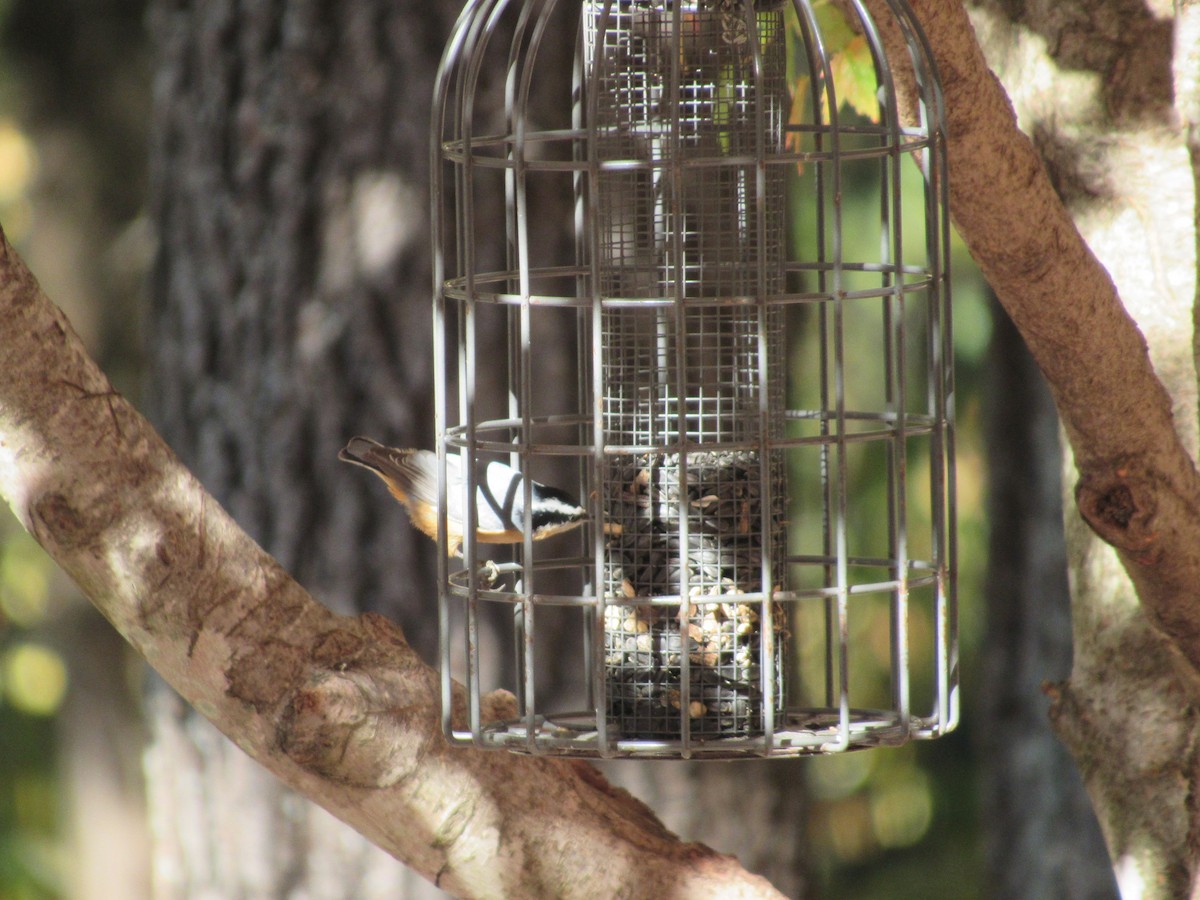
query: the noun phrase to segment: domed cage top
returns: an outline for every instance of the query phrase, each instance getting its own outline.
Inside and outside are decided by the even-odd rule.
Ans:
[[[877,22],[860,2],[816,6],[802,0],[474,0],[462,12],[445,53],[435,88],[432,141],[436,438],[440,472],[440,622],[444,728],[452,741],[538,753],[593,756],[714,757],[797,755],[934,737],[954,727],[958,716],[949,250],[942,99],[925,38],[902,0],[878,3],[888,18]],[[543,528],[562,512],[545,506],[541,484],[565,490],[587,513],[578,528]],[[515,544],[477,533],[483,506],[508,518]],[[494,461],[520,474],[499,484]],[[445,511],[459,505],[467,512],[460,527]]]

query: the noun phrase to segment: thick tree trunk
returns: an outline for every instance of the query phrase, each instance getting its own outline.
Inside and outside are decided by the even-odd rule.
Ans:
[[[429,549],[366,479],[356,478],[335,457],[349,435],[366,432],[402,445],[420,444],[430,432],[428,195],[428,111],[434,70],[458,0],[435,3],[327,3],[316,0],[248,6],[160,1],[152,9],[152,31],[158,50],[153,143],[153,205],[160,247],[152,284],[147,401],[152,418],[175,450],[242,525],[306,587],[340,612],[378,610],[400,620],[411,643],[429,660],[437,639]],[[155,866],[159,896],[278,896],[347,897],[440,894],[328,814],[289,792],[159,683],[150,693],[149,795],[156,835]]]

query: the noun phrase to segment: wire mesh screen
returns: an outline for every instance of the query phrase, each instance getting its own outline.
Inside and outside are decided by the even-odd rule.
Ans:
[[[439,73],[433,135],[436,406],[441,489],[475,497],[481,464],[501,460],[519,474],[515,544],[506,549],[474,539],[469,507],[461,557],[440,562],[444,730],[452,740],[538,753],[696,757],[793,755],[933,737],[954,727],[957,713],[952,404],[942,103],[923,37],[906,5],[888,0],[903,58],[889,59],[875,21],[852,0],[840,34],[858,38],[874,89],[854,112],[838,101],[848,64],[810,3],[797,0],[473,0],[458,22]],[[543,539],[535,490],[538,481],[571,494],[589,513],[581,527]],[[570,240],[549,243],[538,198],[571,198]],[[562,377],[539,334],[575,348],[575,380]],[[573,75],[546,69],[551,41],[572,37]],[[516,710],[489,721],[487,690],[511,690]],[[574,691],[555,693],[564,667],[580,676]],[[902,123],[900,96],[913,96],[917,123]],[[538,89],[557,95],[558,107],[532,109]],[[493,201],[503,209],[503,225],[482,212]],[[452,675],[465,681],[465,703],[457,700]]]
[[[783,628],[782,609],[765,617],[739,596],[763,592],[783,588],[785,486],[780,454],[759,450],[783,434],[782,372],[766,361],[782,359],[783,318],[779,310],[753,300],[781,294],[785,280],[785,170],[762,163],[784,151],[784,120],[788,107],[782,5],[688,4],[678,9],[654,2],[584,3],[583,17],[588,109],[600,158],[645,160],[643,167],[599,173],[593,200],[598,289],[605,296],[649,302],[604,309],[601,314],[603,438],[610,451],[600,483],[610,535],[605,548],[605,659],[609,715],[622,734],[641,737],[678,736],[683,718],[694,736],[762,733],[763,702],[783,703],[781,640],[763,641],[763,628]],[[679,597],[672,606],[637,604],[642,598]]]
[[[784,123],[790,103],[786,75],[783,3],[759,4],[755,13],[739,2],[670,5],[652,2],[583,2],[584,58],[589,67],[586,98],[598,156],[605,160],[638,160],[644,164],[627,169],[602,168],[596,188],[595,224],[599,231],[598,289],[606,295],[645,298],[749,298],[782,291],[786,236],[784,167],[761,168],[764,158],[784,152]]]

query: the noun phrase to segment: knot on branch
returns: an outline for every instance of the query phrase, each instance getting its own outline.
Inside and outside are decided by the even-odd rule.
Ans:
[[[1159,534],[1154,525],[1158,505],[1157,500],[1158,480],[1149,473],[1126,463],[1085,471],[1076,487],[1076,500],[1082,517],[1099,537],[1119,550],[1129,554],[1141,565],[1152,565],[1158,562],[1162,550],[1156,546]]]
[[[232,660],[227,673],[227,694],[248,704],[261,714],[277,705],[300,675],[304,666],[304,654],[302,648],[277,640],[267,640],[251,649],[247,649]]]
[[[440,741],[437,674],[408,650],[397,627],[380,616],[368,614],[357,619],[358,628],[337,629],[322,636],[313,649],[312,661],[320,667],[312,669],[289,701],[279,723],[278,745],[300,767],[338,783],[367,788],[386,788],[410,776],[433,745]]]
[[[316,671],[297,693],[281,720],[279,739],[280,748],[302,768],[338,783],[365,788],[390,787],[414,773],[431,742],[439,740],[437,717],[432,702],[399,707],[377,680],[374,674],[363,671]]]
[[[91,527],[82,511],[78,510],[67,495],[56,492],[49,492],[38,497],[32,505],[30,512],[35,534],[41,540],[48,538],[63,548],[76,548],[84,545],[92,539]]]

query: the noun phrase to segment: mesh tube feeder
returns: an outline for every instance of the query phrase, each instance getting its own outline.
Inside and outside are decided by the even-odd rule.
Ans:
[[[473,516],[459,558],[448,556],[447,522],[439,522],[443,726],[451,741],[555,755],[718,758],[801,755],[934,737],[955,727],[958,715],[953,434],[945,142],[941,95],[926,41],[906,4],[888,0],[889,23],[879,23],[852,1],[835,51],[816,11],[802,0],[473,0],[455,25],[436,80],[432,134],[435,410],[443,511],[447,461],[457,457],[473,498],[487,462],[498,460],[518,469],[520,543],[504,549],[472,539]],[[545,541],[533,540],[536,515],[530,479],[567,489],[589,510],[585,526]],[[875,94],[853,113],[839,105],[847,35]],[[570,198],[559,242],[540,240],[544,197]],[[575,377],[567,380],[543,358],[547,333],[574,350]],[[485,722],[485,694],[500,687],[516,695],[516,717]],[[897,61],[884,52],[881,25],[897,29],[908,51]],[[466,683],[466,710],[454,708],[452,673]],[[920,115],[916,125],[901,122],[901,91]],[[550,691],[572,667],[574,689]]]

